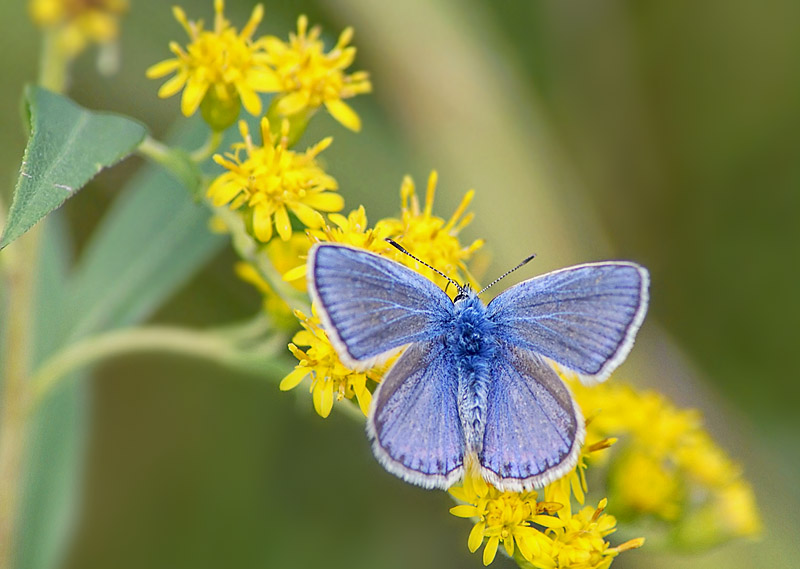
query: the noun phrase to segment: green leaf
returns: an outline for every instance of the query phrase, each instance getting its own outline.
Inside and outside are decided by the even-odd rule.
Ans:
[[[88,385],[83,379],[88,375],[84,370],[67,377],[36,410],[30,420],[27,436],[27,451],[25,459],[25,483],[22,493],[22,502],[15,566],[26,569],[51,569],[58,566],[74,529],[76,511],[79,503],[79,489],[85,460],[86,438],[88,431]],[[69,247],[70,237],[61,216],[50,216],[45,224],[37,271],[34,330],[34,363],[40,363],[62,345],[68,332],[66,322],[57,317],[70,302],[63,284],[67,278],[70,253]]]
[[[26,88],[26,96],[31,123],[31,136],[25,151],[6,226],[0,239],[0,249],[12,242],[83,187],[102,169],[112,165],[130,154],[142,142],[147,130],[139,123],[119,115],[89,111],[80,107],[70,100],[39,87],[34,86]]]
[[[69,234],[59,224],[60,216],[49,216],[46,223],[37,295],[36,346],[35,362],[39,363],[64,345],[92,333],[142,322],[227,243],[227,238],[208,231],[209,210],[194,201],[187,190],[158,165],[148,164],[122,189],[85,247],[81,258],[70,273],[66,269],[70,255],[66,248],[60,246],[69,241]],[[60,566],[75,525],[85,458],[88,429],[88,369],[63,378],[37,409],[31,424],[17,553],[17,566],[26,569],[52,569]],[[191,146],[200,144],[204,133],[200,127],[171,138]]]
[[[204,205],[193,200],[188,190],[160,167],[151,165],[143,169],[126,187],[125,191],[116,199],[100,224],[95,230],[71,278],[66,284],[70,298],[71,321],[75,327],[70,335],[74,338],[102,330],[141,322],[156,309],[201,266],[225,245],[227,237],[212,233],[208,226],[210,213]],[[195,122],[192,128],[171,138],[184,144],[199,144],[204,134],[202,124]]]

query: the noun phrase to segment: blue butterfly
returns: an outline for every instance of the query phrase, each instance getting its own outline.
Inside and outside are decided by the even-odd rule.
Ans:
[[[483,478],[502,491],[521,491],[543,486],[565,475],[575,466],[585,435],[583,416],[569,391],[547,359],[576,372],[585,381],[603,381],[627,357],[647,309],[649,276],[645,268],[631,262],[613,261],[585,264],[562,269],[516,284],[484,306],[477,293],[450,280],[460,291],[453,301],[431,280],[394,261],[361,249],[334,243],[318,243],[309,251],[308,288],[330,340],[344,365],[362,370],[376,365],[406,347],[375,390],[366,428],[377,460],[390,472],[407,481],[428,488],[448,488],[462,478],[465,470],[475,464]]]

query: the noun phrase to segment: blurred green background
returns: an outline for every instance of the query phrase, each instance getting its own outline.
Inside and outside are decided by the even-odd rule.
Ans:
[[[621,556],[614,567],[796,567],[798,562],[798,373],[786,365],[798,339],[800,263],[800,4],[792,0],[759,2],[428,1],[269,1],[259,32],[285,37],[300,12],[322,24],[331,40],[348,24],[356,27],[357,65],[372,74],[374,94],[352,100],[365,125],[361,134],[351,134],[328,117],[313,121],[308,143],[333,132],[335,143],[323,154],[351,209],[363,203],[371,220],[398,212],[400,178],[409,172],[423,188],[430,168],[440,172],[436,211],[447,218],[467,189],[476,188],[475,221],[463,234],[466,241],[485,236],[492,277],[533,251],[539,257],[520,279],[574,262],[627,257],[652,270],[652,308],[631,359],[615,376],[660,389],[682,405],[700,407],[716,440],[739,462],[754,485],[765,517],[765,535],[760,542],[738,542],[698,556],[668,555],[646,549]],[[470,524],[448,515],[448,496],[411,487],[384,472],[374,461],[360,426],[336,413],[325,421],[315,415],[306,392],[279,393],[276,384],[194,361],[152,356],[120,358],[102,365],[94,374],[90,441],[78,525],[67,563],[69,568],[364,567],[480,567],[480,559],[465,549]],[[80,58],[69,94],[85,106],[128,114],[148,124],[159,138],[179,116],[177,98],[158,100],[156,83],[143,78],[146,67],[168,57],[167,42],[186,38],[165,4],[154,0],[133,0],[120,43],[121,71],[112,78],[97,77],[93,51]],[[0,173],[13,181],[25,145],[18,104],[22,85],[36,77],[39,35],[27,18],[23,1],[0,3],[0,141]],[[226,250],[156,316],[155,321],[205,326],[233,321],[259,309],[258,295],[232,275],[233,254]],[[104,174],[64,207],[78,250],[124,181],[143,164],[137,157]],[[237,26],[245,24],[254,2],[227,0],[226,16]],[[211,0],[181,2],[190,18],[212,19]]]

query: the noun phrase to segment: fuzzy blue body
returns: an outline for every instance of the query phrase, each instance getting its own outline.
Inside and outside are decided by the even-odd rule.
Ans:
[[[479,453],[482,448],[486,420],[487,400],[490,387],[491,375],[490,371],[498,346],[498,342],[495,336],[495,328],[487,317],[486,307],[471,290],[468,294],[454,303],[454,312],[452,325],[447,327],[442,339],[451,358],[455,363],[457,380],[458,412],[466,443],[467,452]]]
[[[330,339],[344,365],[363,370],[405,348],[375,392],[366,426],[376,457],[386,469],[408,481],[427,487],[447,488],[463,476],[467,457],[474,456],[482,476],[501,490],[527,490],[551,482],[574,467],[584,436],[583,419],[567,388],[544,358],[548,358],[590,379],[601,381],[627,356],[647,306],[647,271],[631,262],[608,262],[571,267],[520,283],[484,305],[475,293],[463,286],[454,302],[430,280],[395,262],[363,250],[337,244],[317,244],[309,253],[308,288]]]

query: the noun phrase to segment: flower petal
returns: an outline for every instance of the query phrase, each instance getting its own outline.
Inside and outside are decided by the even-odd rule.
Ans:
[[[309,102],[309,96],[307,92],[303,91],[296,91],[283,96],[277,104],[277,110],[279,114],[286,116],[292,115],[306,108]]]
[[[238,81],[236,85],[241,101],[247,112],[254,116],[260,116],[262,109],[262,102],[259,96],[250,86]]]
[[[306,227],[315,228],[323,227],[324,223],[324,219],[319,212],[303,203],[295,203],[290,206],[290,208],[297,217]]]
[[[280,78],[275,72],[270,69],[262,69],[252,72],[247,79],[247,85],[252,89],[259,92],[278,92],[283,90],[283,85]]]
[[[499,543],[499,537],[494,536],[489,538],[483,552],[483,563],[485,567],[492,563],[496,555]]]
[[[178,69],[181,65],[181,61],[175,57],[171,59],[168,59],[155,64],[148,68],[145,73],[146,77],[150,79],[154,79],[162,77]]]
[[[510,536],[502,540],[506,552],[509,557],[513,557],[514,551],[514,542],[513,537]]]
[[[463,505],[458,505],[451,508],[449,512],[456,517],[469,518],[475,517],[479,515],[477,508],[473,505],[465,504]]]
[[[253,221],[253,231],[256,237],[259,241],[266,242],[271,239],[273,231],[271,214],[268,208],[262,205],[254,206],[252,221]]]
[[[282,205],[277,207],[275,214],[275,222],[276,228],[280,237],[283,241],[287,241],[290,239],[292,232],[291,223],[286,208]]]
[[[298,366],[283,378],[280,383],[278,388],[282,391],[287,391],[296,387],[305,377],[309,375],[310,371],[308,368]]]
[[[293,268],[286,272],[283,276],[283,280],[289,282],[294,281],[306,276],[307,268],[306,263]]]
[[[340,99],[325,100],[325,106],[330,113],[337,121],[350,130],[357,132],[361,130],[361,122],[359,117],[354,110]]]
[[[333,381],[326,378],[318,383],[314,390],[313,397],[315,409],[320,416],[324,418],[328,418],[333,406]]]
[[[168,80],[158,89],[158,98],[167,98],[179,92],[184,86],[188,76],[184,73],[179,73]]]
[[[182,96],[181,105],[181,110],[185,117],[191,116],[196,112],[208,89],[208,83],[199,81],[192,77],[190,77],[187,82]]]
[[[218,207],[230,203],[242,190],[241,185],[232,180],[223,180],[222,177],[216,180],[209,188],[207,194],[211,199],[214,206]]]
[[[323,192],[319,193],[311,194],[304,198],[304,203],[312,208],[327,212],[332,212],[339,211],[344,208],[344,199],[340,194],[332,192]],[[309,227],[315,227],[312,225],[307,224]]]
[[[474,553],[480,546],[483,541],[485,525],[485,522],[479,522],[474,526],[470,532],[468,540],[468,548],[470,552]]]

